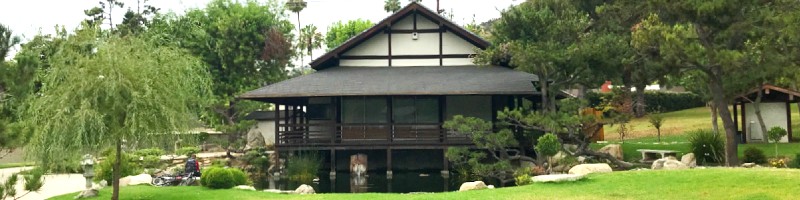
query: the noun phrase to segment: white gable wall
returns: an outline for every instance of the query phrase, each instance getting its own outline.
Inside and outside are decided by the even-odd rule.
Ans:
[[[369,59],[345,58],[348,56],[389,56],[389,34],[385,33],[378,33],[350,50],[343,53],[339,63],[340,66],[371,67],[389,67],[389,59]],[[440,52],[440,33],[417,33],[417,39],[412,38],[412,33],[391,33],[391,56],[403,56],[426,55],[438,56]],[[476,46],[451,32],[447,31],[441,34],[441,50],[443,55],[464,54],[475,54]],[[439,66],[440,62],[438,58],[412,59],[405,59],[393,58],[391,61],[391,67],[418,66]],[[391,26],[392,30],[413,30],[413,14],[398,21]],[[417,30],[423,30],[440,29],[438,24],[421,16],[417,16]],[[441,64],[445,66],[466,65],[473,65],[471,59],[467,58],[443,58]]]

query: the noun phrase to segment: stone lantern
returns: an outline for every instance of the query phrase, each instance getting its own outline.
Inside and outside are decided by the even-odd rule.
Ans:
[[[93,156],[89,154],[85,154],[87,155],[84,155],[80,163],[84,172],[83,175],[86,179],[86,189],[91,189],[92,187],[92,179],[95,175],[94,168],[95,162]]]

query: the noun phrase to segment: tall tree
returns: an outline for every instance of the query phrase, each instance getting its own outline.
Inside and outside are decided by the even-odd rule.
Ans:
[[[401,8],[400,1],[398,0],[385,0],[384,5],[384,10],[387,12],[394,13],[400,10]]]
[[[338,21],[329,26],[325,38],[325,43],[328,49],[328,50],[332,50],[351,38],[359,34],[365,30],[371,28],[375,24],[368,20],[359,19],[354,20],[350,20],[346,22]]]
[[[300,17],[300,12],[306,8],[308,3],[303,0],[290,0],[286,2],[286,8],[291,11],[295,13],[297,16],[297,29],[298,35],[302,35]],[[301,68],[304,62],[302,54],[300,57],[301,59]],[[298,38],[298,44],[303,42],[299,40],[300,39],[302,38]]]
[[[590,18],[569,2],[552,0],[526,1],[503,12],[500,19],[496,23],[492,32],[495,45],[484,51],[480,52],[476,59],[477,63],[509,65],[519,70],[535,74],[540,78],[534,85],[541,93],[542,112],[555,111],[555,96],[564,88],[589,75],[587,73],[589,68],[585,61],[572,58],[581,56],[583,48],[579,48],[583,31],[589,27]]]
[[[160,9],[153,6],[149,4],[147,4],[149,0],[136,0],[136,5],[135,10],[132,8],[130,6],[123,16],[122,22],[118,26],[117,24],[119,34],[123,35],[136,34],[142,33],[149,26],[150,22],[149,18],[156,14]]]
[[[656,12],[642,22],[642,27],[634,33],[634,46],[641,51],[647,51],[651,57],[661,59],[665,66],[680,71],[699,71],[707,77],[706,83],[711,94],[713,104],[722,120],[726,136],[726,165],[733,166],[738,164],[736,136],[736,126],[733,122],[728,101],[736,94],[754,86],[750,80],[738,80],[759,69],[748,65],[755,59],[748,56],[751,49],[759,46],[759,42],[771,41],[769,32],[780,32],[782,28],[771,26],[766,22],[778,16],[776,11],[785,6],[796,6],[797,1],[764,1],[746,0],[724,1],[701,1],[691,0],[669,1],[660,0],[650,2],[650,8]],[[768,43],[770,47],[779,49],[787,46],[787,44]],[[778,55],[779,51],[770,51],[767,55]]]
[[[12,124],[16,121],[15,102],[19,102],[16,93],[15,87],[22,84],[19,83],[22,77],[18,76],[17,72],[19,68],[15,62],[7,61],[5,59],[13,48],[20,43],[21,40],[18,36],[14,35],[12,30],[3,24],[0,24],[0,159],[23,144],[26,138],[19,131],[12,128]]]
[[[301,52],[301,56],[307,55],[313,60],[313,50],[321,47],[324,40],[323,35],[317,31],[317,27],[313,25],[307,25],[301,29],[299,42],[298,46]]]
[[[54,67],[45,75],[40,95],[34,99],[27,113],[27,125],[35,126],[30,152],[44,168],[58,166],[63,159],[77,159],[85,153],[97,153],[98,149],[116,148],[116,161],[113,165],[113,190],[112,199],[119,199],[120,159],[122,152],[123,141],[135,141],[139,143],[154,143],[177,136],[179,132],[188,131],[196,121],[196,114],[207,100],[209,85],[209,75],[198,58],[186,54],[185,50],[169,47],[159,47],[142,39],[134,37],[99,37],[99,29],[85,28],[70,36],[62,48],[50,61]]]
[[[119,8],[123,8],[124,4],[121,0],[105,0],[105,3],[101,0],[98,4],[100,5],[87,10],[84,10],[84,14],[90,18],[84,21],[91,25],[102,25],[106,20],[110,29],[114,29],[113,16],[113,11],[115,7]]]
[[[205,123],[229,135],[228,152],[237,145],[240,137],[251,126],[241,120],[249,112],[262,108],[263,104],[249,101],[237,102],[236,97],[241,93],[283,80],[287,77],[287,69],[291,65],[290,61],[294,55],[291,42],[293,25],[284,16],[284,11],[276,2],[260,3],[254,0],[243,2],[238,2],[231,0],[213,0],[205,8],[187,11],[186,16],[162,15],[155,18],[147,34],[154,34],[154,43],[169,43],[185,48],[203,60],[211,72],[214,102],[208,111],[212,112],[203,116]]]

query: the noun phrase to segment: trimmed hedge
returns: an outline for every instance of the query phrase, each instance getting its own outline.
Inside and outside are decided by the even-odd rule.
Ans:
[[[203,186],[213,189],[228,189],[238,185],[248,185],[247,177],[243,171],[239,169],[235,168],[210,167],[210,168],[205,169],[202,173],[200,181]]]
[[[648,112],[660,111],[661,112],[669,112],[705,106],[705,102],[701,99],[699,95],[692,93],[681,93],[663,92],[645,91],[645,100],[647,105],[646,110]],[[612,93],[598,93],[590,92],[585,95],[591,107],[597,107],[602,102],[602,98],[609,99],[612,97]],[[637,97],[633,96],[634,100]]]

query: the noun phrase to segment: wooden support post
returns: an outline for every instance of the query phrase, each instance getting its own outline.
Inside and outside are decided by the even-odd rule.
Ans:
[[[443,168],[441,172],[442,177],[445,178],[449,178],[449,163],[446,156],[447,148],[444,148],[442,152],[443,154],[442,159],[443,157]]]
[[[329,175],[331,180],[335,180],[336,178],[336,150],[332,148],[331,147],[330,154],[330,173]]]
[[[791,110],[791,106],[790,102],[787,101],[786,103],[786,107],[787,125],[787,129],[788,137],[787,142],[791,142],[792,138],[792,125]]]
[[[737,106],[739,106],[739,103],[737,102],[733,102],[733,125],[736,129],[736,132],[739,132],[739,114],[738,110],[739,110]]]
[[[393,174],[392,169],[392,152],[391,148],[387,148],[387,152],[386,156],[387,160],[387,170],[386,175],[387,179],[392,179]]]
[[[275,108],[274,109],[274,120],[275,128],[273,145],[275,146],[276,150],[281,142],[280,139],[279,135],[281,134],[281,131],[279,126],[280,122],[280,105],[278,104],[274,104]]]
[[[746,108],[746,103],[744,102],[743,101],[741,105],[741,109],[742,115],[741,113],[742,120],[741,118],[742,134],[742,143],[747,143],[747,138],[748,130],[747,124],[748,124],[746,116],[747,115]]]

